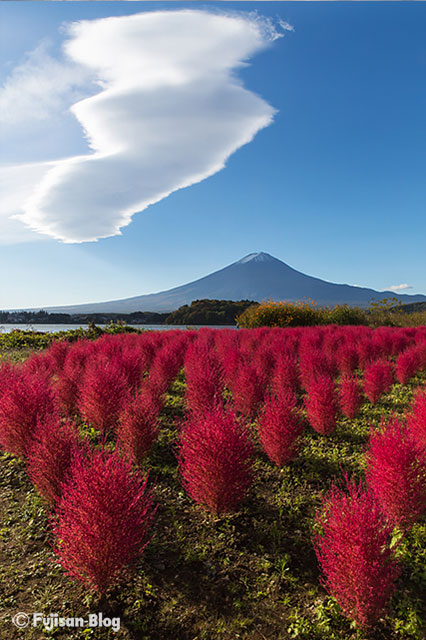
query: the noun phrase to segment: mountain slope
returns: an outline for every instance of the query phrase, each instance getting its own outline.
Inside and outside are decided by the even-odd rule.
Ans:
[[[107,302],[47,308],[48,311],[75,313],[91,313],[100,312],[129,313],[135,311],[147,311],[166,312],[173,311],[185,304],[190,304],[193,300],[202,299],[237,300],[248,299],[261,301],[267,299],[292,301],[310,299],[321,305],[333,305],[345,302],[350,305],[367,306],[373,298],[395,297],[405,303],[426,301],[426,295],[398,295],[391,291],[379,292],[370,289],[341,284],[334,284],[302,273],[266,253],[252,253],[237,262],[195,281],[163,292]]]

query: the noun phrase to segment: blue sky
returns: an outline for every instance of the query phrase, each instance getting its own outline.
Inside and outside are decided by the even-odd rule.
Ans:
[[[0,114],[6,116],[0,130],[2,193],[7,201],[0,216],[0,308],[60,305],[122,298],[167,289],[208,274],[252,252],[266,251],[302,272],[331,281],[366,286],[381,290],[402,285],[401,293],[426,293],[425,102],[426,45],[424,39],[426,4],[413,2],[219,2],[8,2],[0,4]],[[77,115],[86,123],[95,115],[105,127],[94,134],[99,148],[123,145],[129,151],[87,177],[78,166],[72,180],[39,197],[20,220],[7,220],[14,206],[23,206],[29,164],[33,168],[26,198],[41,181],[49,162],[93,153],[70,106],[103,90],[84,67],[73,67],[61,49],[64,42],[74,40],[73,56],[88,59],[94,46],[98,57],[109,57],[108,38],[121,36],[121,22],[104,30],[100,21],[71,34],[63,24],[163,10],[175,12],[188,8],[219,16],[231,10],[236,27],[223,42],[201,14],[200,33],[205,28],[213,50],[231,72],[226,79],[207,56],[198,55],[199,42],[188,35],[178,72],[195,79],[168,94],[156,85],[159,66],[149,70],[153,87],[133,87],[133,70],[127,74],[125,55],[107,80],[122,92],[118,102],[96,111],[89,100]],[[169,26],[162,17],[155,23],[146,23],[143,37],[129,23],[148,53],[153,49],[160,60],[170,49]],[[247,33],[246,11],[271,19],[283,37]],[[144,115],[151,95],[160,97],[165,108],[153,123],[162,130],[147,148],[153,129],[145,126]],[[119,208],[134,202],[148,202],[150,198],[158,201],[132,216],[130,223],[112,236],[121,224],[111,204]],[[188,128],[202,116],[190,139],[169,110],[175,99],[188,114]],[[165,163],[161,149],[177,136],[173,145]],[[147,175],[149,185],[142,194],[137,191]],[[225,132],[223,115],[233,111]],[[212,135],[204,140],[204,132],[211,125]],[[103,188],[92,188],[104,176]],[[206,112],[200,114],[200,104],[207,104]],[[158,180],[157,193],[149,191]],[[187,179],[192,185],[178,189]],[[172,190],[164,199],[157,194]]]

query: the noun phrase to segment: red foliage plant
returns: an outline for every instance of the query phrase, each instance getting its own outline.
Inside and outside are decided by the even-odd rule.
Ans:
[[[151,368],[148,380],[152,391],[156,393],[160,396],[167,392],[169,388],[177,376],[183,364],[186,347],[185,341],[175,338],[166,343],[157,353],[154,358]]]
[[[56,369],[59,370],[63,368],[67,354],[70,348],[70,343],[66,341],[54,341],[51,345],[48,350],[49,355],[54,359]]]
[[[265,396],[265,385],[264,380],[255,366],[252,365],[247,358],[240,360],[238,366],[234,372],[232,379],[229,383],[235,409],[246,417],[254,417],[256,414]]]
[[[310,388],[312,382],[321,378],[333,378],[336,372],[334,363],[331,358],[326,357],[320,348],[306,348],[301,350],[299,364],[301,384],[306,391]]]
[[[69,481],[63,487],[62,496],[57,506],[56,517],[52,522],[54,538],[54,550],[61,565],[72,578],[103,594],[125,574],[140,556],[149,540],[148,531],[154,514],[152,494],[147,485],[147,477],[132,469],[131,462],[121,457],[117,452],[111,453],[100,450],[93,451],[90,457],[75,456]]]
[[[300,447],[300,436],[304,429],[304,425],[296,409],[296,400],[294,395],[289,394],[287,402],[285,400],[283,395],[279,398],[269,397],[265,403],[263,412],[258,423],[259,438],[263,448],[268,456],[277,466],[281,467],[290,462],[297,457]]]
[[[42,423],[52,421],[56,422],[58,418],[58,410],[55,395],[46,377],[42,375],[35,375],[23,369],[12,372],[6,382],[6,388],[0,399],[0,445],[7,451],[21,458],[25,458],[32,442],[33,435],[38,423]]]
[[[120,417],[117,432],[117,443],[122,452],[134,462],[140,464],[150,450],[158,435],[158,415],[161,409],[161,404],[157,395],[153,395],[146,385],[125,407]]]
[[[282,353],[277,359],[275,367],[272,376],[272,382],[271,387],[276,396],[279,397],[283,389],[290,389],[296,392],[299,388],[299,381],[296,356],[286,353]]]
[[[83,417],[104,437],[116,426],[120,414],[129,397],[129,391],[126,378],[118,360],[114,358],[110,360],[100,356],[88,364],[80,389],[79,408]]]
[[[354,376],[343,376],[340,382],[340,407],[343,415],[351,420],[357,415],[362,404],[363,399],[361,386],[359,380]]]
[[[392,363],[388,361],[376,361],[367,366],[364,373],[364,383],[363,385],[365,394],[372,404],[375,404],[383,394],[389,391],[394,381]]]
[[[324,576],[322,582],[329,593],[334,596],[346,616],[353,619],[359,627],[369,627],[375,624],[385,611],[394,588],[399,569],[390,546],[393,527],[386,519],[372,493],[366,491],[362,483],[356,484],[354,480],[346,480],[347,492],[334,483],[324,498],[322,508],[317,512],[316,519],[317,530],[313,537],[313,542],[317,557]]]
[[[207,412],[223,402],[223,392],[224,386],[223,371],[218,357],[215,351],[205,342],[201,342],[196,341],[188,349],[185,359],[186,399],[187,406],[191,414],[201,417]]]
[[[79,340],[69,348],[65,355],[61,350],[57,348],[53,351],[53,357],[58,357],[58,362],[62,362],[60,369],[58,364],[58,377],[55,383],[55,388],[61,410],[64,415],[68,417],[73,417],[77,413],[80,394],[80,387],[81,381],[84,376],[85,368],[90,355],[92,355],[94,350],[94,343],[83,340]],[[51,349],[56,346],[52,345]]]
[[[79,449],[83,450],[83,443],[79,438],[77,426],[69,422],[64,423],[48,421],[38,425],[34,435],[34,439],[28,453],[27,470],[29,477],[39,493],[49,502],[53,505],[60,497],[63,483],[66,479],[69,472],[73,457]]]
[[[337,350],[336,357],[338,365],[339,370],[342,375],[346,375],[350,376],[358,366],[358,353],[354,343],[347,343],[339,346]]]
[[[403,530],[408,530],[426,509],[426,463],[420,459],[410,433],[396,418],[392,418],[388,423],[382,423],[382,429],[379,433],[372,431],[366,456],[367,465],[366,470],[366,481],[389,520]]]
[[[257,371],[258,375],[262,380],[265,388],[269,386],[271,381],[272,376],[274,371],[276,361],[276,357],[272,349],[268,347],[264,347],[257,350],[253,355],[252,359],[252,363]]]
[[[233,413],[224,411],[220,408],[216,408],[201,419],[192,419],[183,426],[178,455],[180,473],[184,487],[193,500],[217,515],[234,511],[242,500],[251,485],[253,474],[252,470],[254,450],[246,430],[241,427]]]
[[[0,362],[0,398],[7,391],[8,387],[12,382],[12,379],[18,377],[18,373],[19,369],[15,366],[11,365],[9,361],[4,362]]]
[[[320,434],[327,435],[333,432],[336,427],[336,421],[338,409],[336,395],[333,380],[327,376],[319,376],[311,381],[305,399],[305,403],[308,420],[314,429]]]
[[[416,347],[408,349],[399,355],[396,362],[396,377],[398,381],[402,384],[406,384],[417,372],[420,367],[419,355]]]
[[[23,368],[30,373],[34,375],[41,375],[50,378],[54,375],[56,368],[56,363],[54,359],[50,354],[48,350],[47,352],[43,353],[34,353],[24,362]]]
[[[426,387],[419,389],[415,395],[411,407],[411,411],[407,416],[407,425],[415,441],[423,456],[426,458]]]
[[[378,356],[378,349],[377,345],[372,343],[371,338],[364,337],[357,343],[358,363],[359,368],[363,369],[376,360]]]
[[[416,344],[415,349],[418,361],[418,367],[420,371],[422,371],[426,370],[426,334],[424,337],[424,341]]]

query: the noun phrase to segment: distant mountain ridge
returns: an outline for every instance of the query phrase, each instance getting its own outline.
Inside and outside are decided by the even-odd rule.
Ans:
[[[312,299],[319,305],[331,306],[345,303],[352,306],[368,306],[372,299],[377,299],[393,297],[406,304],[426,301],[426,295],[417,295],[397,294],[392,291],[378,292],[372,289],[332,283],[301,273],[280,260],[264,252],[250,254],[230,265],[192,282],[162,292],[106,302],[44,308],[47,311],[73,313],[129,313],[137,311],[162,312],[171,312],[184,305],[200,299],[233,300],[283,300],[292,301]]]

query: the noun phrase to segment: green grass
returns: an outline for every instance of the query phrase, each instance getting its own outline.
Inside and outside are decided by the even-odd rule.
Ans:
[[[237,513],[217,519],[192,503],[181,487],[173,449],[177,436],[177,426],[183,415],[184,380],[182,374],[174,384],[161,417],[161,434],[145,464],[153,484],[158,508],[152,539],[134,573],[128,577],[101,602],[94,594],[68,579],[57,564],[50,548],[48,514],[43,501],[34,491],[26,475],[23,463],[6,454],[0,459],[1,549],[0,580],[1,639],[22,638],[92,639],[177,640],[273,640],[295,638],[311,640],[423,640],[426,636],[426,524],[416,524],[398,549],[403,569],[389,613],[370,635],[365,635],[341,614],[337,603],[322,588],[313,547],[310,540],[315,512],[332,478],[345,471],[363,475],[363,454],[370,427],[379,425],[382,416],[404,412],[409,405],[415,386],[426,382],[426,374],[421,374],[404,387],[398,384],[374,407],[366,403],[355,420],[341,419],[335,432],[326,438],[307,428],[300,458],[284,469],[277,469],[258,448],[255,482],[245,502]],[[120,617],[122,626],[118,635],[109,630],[57,629],[52,633],[30,628],[20,631],[11,624],[11,617],[19,611],[86,617],[92,611]]]

